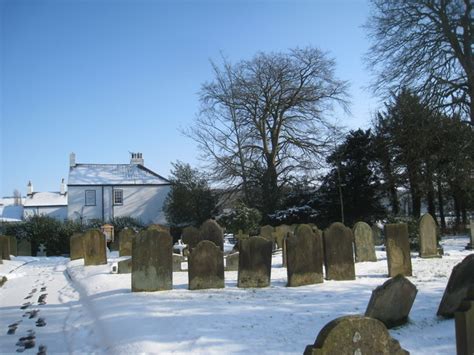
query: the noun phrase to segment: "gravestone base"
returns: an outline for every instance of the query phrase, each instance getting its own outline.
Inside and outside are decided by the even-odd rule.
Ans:
[[[474,244],[470,242],[470,243],[467,244],[465,248],[467,250],[474,250]]]

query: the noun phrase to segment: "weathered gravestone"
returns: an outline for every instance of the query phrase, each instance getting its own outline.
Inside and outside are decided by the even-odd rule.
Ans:
[[[352,243],[353,237],[351,229],[346,227],[340,222],[332,223],[329,228],[325,230],[323,235],[324,253],[324,261],[326,272],[326,278],[329,280],[355,280],[355,270],[353,254],[353,245]]]
[[[181,238],[183,243],[187,245],[189,251],[193,249],[199,242],[200,240],[200,236],[199,229],[196,228],[192,226],[190,226],[183,229]]]
[[[138,234],[132,241],[132,292],[148,292],[166,290],[172,289],[172,256],[173,238],[166,232],[161,232],[154,229],[148,229]]]
[[[420,258],[426,258],[439,257],[438,251],[437,236],[437,226],[435,221],[432,216],[428,212],[421,217],[419,224],[419,236]]]
[[[388,273],[391,278],[399,274],[406,276],[412,276],[412,267],[410,249],[408,234],[408,227],[406,223],[399,223],[395,224],[386,224],[385,227],[386,247],[388,267]]]
[[[108,245],[110,251],[119,251],[120,249],[120,238],[118,234],[117,233],[114,237],[113,241],[111,241]]]
[[[237,251],[236,253],[228,254],[225,258],[225,270],[228,271],[238,271],[238,267],[239,263],[238,264],[239,258],[239,254]]]
[[[363,222],[357,222],[354,226],[353,230],[354,238],[355,250],[356,262],[373,262],[377,261],[374,244],[373,237],[372,229],[367,223]]]
[[[238,281],[238,287],[244,288],[251,287],[266,287],[270,285],[272,254],[272,242],[265,239],[265,238],[257,236],[242,240],[240,243],[239,256]]]
[[[474,220],[471,220],[469,225],[468,232],[470,238],[469,242],[465,248],[468,250],[474,250]]]
[[[405,324],[408,320],[408,317],[417,293],[417,287],[402,275],[398,275],[387,281],[382,285],[373,290],[372,295],[366,310],[365,316],[374,318],[380,320],[388,329]]]
[[[297,229],[294,235],[286,239],[287,263],[288,286],[299,286],[323,282],[323,267],[322,238],[319,233],[315,233],[309,225],[302,224]]]
[[[437,316],[442,316],[448,318],[454,317],[454,313],[459,307],[461,303],[467,296],[470,289],[474,287],[474,254],[470,254],[460,263],[455,266],[452,271],[447,285],[437,312]]]
[[[106,247],[106,237],[100,230],[96,229],[92,229],[83,234],[82,238],[84,257],[84,265],[87,266],[100,265],[107,264]]]
[[[185,257],[179,254],[172,253],[173,268],[173,272],[178,272],[183,271],[182,268],[182,262],[186,261],[185,260]]]
[[[374,244],[374,245],[379,246],[384,244],[383,238],[382,235],[382,230],[375,224],[371,226],[373,238]]]
[[[132,241],[136,234],[133,230],[133,229],[126,228],[122,230],[121,230],[118,237],[119,241],[119,256],[131,256],[132,254]]]
[[[18,256],[32,256],[32,249],[31,242],[25,239],[21,239],[18,243]]]
[[[219,247],[222,252],[223,250],[223,230],[216,221],[212,220],[206,220],[201,226],[199,231],[200,235],[200,241],[204,240],[208,240],[212,242]]]
[[[455,313],[455,322],[456,340],[456,344],[457,354],[474,354],[474,288],[471,288],[467,297],[463,301],[458,309]]]
[[[6,260],[10,260],[10,239],[8,236],[0,235],[0,259]]]
[[[132,258],[129,258],[122,260],[117,263],[117,269],[118,274],[127,274],[132,272]]]
[[[70,259],[73,260],[80,259],[84,257],[84,252],[82,239],[83,235],[82,233],[74,233],[70,238]]]
[[[188,273],[189,281],[188,286],[190,290],[206,289],[213,288],[224,288],[224,264],[223,253],[218,246],[212,242],[207,240],[202,240],[190,253],[188,259]]]
[[[260,233],[259,235],[264,238],[273,242],[274,242],[274,233],[275,229],[271,226],[269,225],[265,225],[260,228]]]
[[[154,230],[160,232],[165,232],[169,234],[170,232],[170,228],[167,226],[166,226],[159,224],[150,224],[147,229],[152,230]]]
[[[290,226],[286,225],[281,225],[276,227],[275,226],[274,238],[278,248],[281,249],[283,248],[283,241],[291,230],[292,230]]]
[[[325,325],[319,333],[314,344],[306,347],[303,355],[360,355],[365,354],[404,355],[409,353],[402,348],[397,340],[392,338],[383,323],[378,320],[367,317],[354,315],[352,316],[345,316],[337,318]]]
[[[10,255],[17,256],[18,256],[18,244],[17,239],[13,236],[9,236],[10,242]]]
[[[36,256],[40,257],[44,257],[47,256],[46,249],[45,245],[44,244],[40,244],[37,251]]]

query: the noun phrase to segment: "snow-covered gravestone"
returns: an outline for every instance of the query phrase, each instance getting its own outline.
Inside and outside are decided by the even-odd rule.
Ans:
[[[0,259],[6,260],[10,260],[10,240],[8,236],[0,235]]]
[[[319,283],[323,283],[323,262],[322,239],[320,233],[314,232],[310,225],[302,224],[296,229],[295,234],[286,240],[287,262],[287,268],[288,282],[287,286],[299,286]]]
[[[228,271],[238,271],[239,259],[239,254],[237,251],[236,253],[228,254],[225,258],[225,270]]]
[[[399,223],[395,224],[385,224],[385,238],[388,268],[388,273],[391,278],[399,274],[406,276],[412,276],[412,267],[410,249],[408,234],[408,227],[406,223]]]
[[[324,241],[324,262],[326,270],[326,278],[329,280],[355,280],[355,269],[353,253],[353,235],[351,229],[346,227],[340,221],[335,223],[331,224],[329,228],[325,230],[323,235]]]
[[[127,274],[132,272],[132,260],[131,258],[127,258],[127,259],[122,260],[117,263],[117,270],[118,274]]]
[[[173,239],[168,232],[158,231],[154,229],[148,229],[138,234],[132,241],[132,275],[131,280],[132,288],[132,292],[151,292],[172,289],[172,277],[173,273],[172,264],[172,255]]]
[[[82,238],[84,257],[84,266],[100,265],[107,264],[106,247],[106,237],[99,229],[93,229],[88,231],[84,234]]]
[[[135,233],[132,229],[126,228],[119,232],[119,256],[131,256],[132,254],[132,241],[136,234]]]
[[[377,261],[375,252],[375,248],[373,238],[373,233],[371,227],[367,223],[363,222],[357,222],[353,227],[355,250],[356,262],[364,262],[368,261],[373,262]]]
[[[410,353],[402,349],[398,341],[392,338],[383,323],[376,319],[362,316],[352,315],[354,316],[345,316],[335,319],[324,326],[319,333],[314,344],[307,346],[303,355],[342,354],[352,354],[356,355],[369,354],[404,355]]]
[[[258,236],[256,237],[252,237],[240,241],[239,256],[238,283],[238,287],[244,288],[255,287],[266,287],[270,285],[272,253],[272,242]]]
[[[419,224],[419,234],[420,258],[428,258],[439,257],[438,251],[437,238],[437,226],[435,221],[432,216],[428,212],[421,217]]]
[[[70,238],[70,259],[73,260],[80,259],[84,257],[84,252],[82,239],[83,235],[82,233],[74,233]]]
[[[455,322],[456,340],[456,344],[457,354],[474,354],[474,287],[470,289],[467,297],[463,301],[458,309],[455,313]]]
[[[191,251],[188,257],[188,275],[189,279],[188,286],[190,290],[218,288],[224,288],[224,264],[223,253],[218,246],[212,242],[207,240],[203,240]]]
[[[222,229],[216,221],[209,219],[202,224],[199,231],[200,235],[200,241],[205,240],[209,240],[215,244],[223,251],[224,238]]]

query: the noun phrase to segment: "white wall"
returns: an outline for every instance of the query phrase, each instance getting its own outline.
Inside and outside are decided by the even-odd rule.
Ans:
[[[84,222],[91,219],[102,219],[102,187],[78,186],[68,186],[68,211],[67,213],[68,219],[77,220],[82,218]],[[85,190],[96,190],[96,206],[85,206]]]
[[[24,207],[23,213],[25,219],[36,215],[43,215],[54,218],[61,221],[65,220],[68,216],[68,210],[67,206],[61,206],[51,207]]]

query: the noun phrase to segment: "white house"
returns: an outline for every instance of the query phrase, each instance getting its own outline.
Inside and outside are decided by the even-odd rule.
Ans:
[[[59,192],[33,192],[33,185],[30,180],[28,187],[27,197],[23,200],[23,215],[25,219],[35,215],[43,215],[51,217],[61,221],[66,219],[68,207],[67,203],[67,194],[65,187],[64,179],[62,179],[60,190]]]
[[[85,221],[93,219],[99,219],[105,222],[117,217],[129,216],[141,220],[144,224],[156,223],[165,224],[166,220],[163,210],[163,204],[170,190],[171,182],[144,166],[144,161],[141,153],[132,153],[130,164],[81,164],[77,163],[73,152],[70,156],[70,166],[68,182],[68,218]]]
[[[0,198],[0,222],[18,222],[23,220],[23,211],[22,196],[16,197],[6,197]]]

